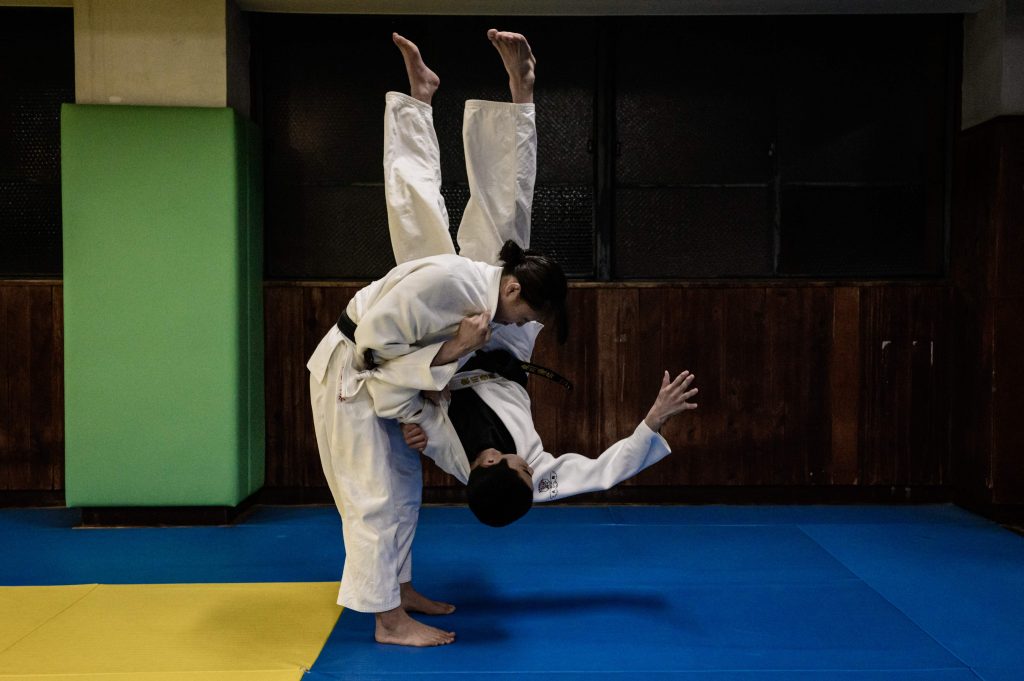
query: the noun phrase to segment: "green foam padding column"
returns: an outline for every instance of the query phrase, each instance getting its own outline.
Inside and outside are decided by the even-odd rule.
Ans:
[[[256,128],[229,109],[63,105],[61,127],[63,222],[66,466],[66,503],[78,507],[166,506],[234,506],[263,485],[264,463],[261,189],[259,145]]]

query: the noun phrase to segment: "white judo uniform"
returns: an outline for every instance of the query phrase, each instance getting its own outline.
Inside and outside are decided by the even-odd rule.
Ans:
[[[399,583],[412,581],[411,550],[421,500],[422,474],[418,453],[405,446],[397,421],[419,423],[430,440],[424,454],[465,484],[469,477],[469,460],[444,409],[422,398],[420,390],[461,389],[466,378],[480,380],[482,372],[457,373],[457,365],[429,366],[443,342],[452,337],[463,316],[484,312],[494,318],[502,269],[492,264],[507,238],[528,247],[536,161],[536,131],[533,105],[475,101],[466,102],[463,134],[471,196],[457,234],[462,255],[455,255],[441,192],[440,157],[430,106],[397,92],[386,96],[384,169],[389,228],[398,267],[359,292],[345,310],[357,327],[354,344],[336,327],[328,332],[309,361],[311,401],[321,464],[342,518],[346,558],[338,599],[339,605],[363,612],[384,612],[400,605]],[[521,456],[534,468],[534,499],[541,502],[611,487],[671,453],[664,439],[641,422],[633,434],[609,448],[597,460],[571,453],[556,457],[545,451],[533,424],[529,396],[519,384],[490,375],[472,387],[507,426]],[[528,361],[541,325],[533,323],[522,326],[495,326],[487,349],[503,348]],[[379,365],[372,368],[363,365],[362,356],[368,348]]]

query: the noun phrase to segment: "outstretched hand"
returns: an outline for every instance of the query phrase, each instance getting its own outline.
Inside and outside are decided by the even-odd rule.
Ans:
[[[653,431],[658,432],[661,428],[671,417],[684,411],[696,409],[699,405],[688,401],[698,393],[698,389],[689,387],[695,377],[688,371],[684,371],[671,381],[669,372],[665,371],[657,398],[645,418],[645,422]]]

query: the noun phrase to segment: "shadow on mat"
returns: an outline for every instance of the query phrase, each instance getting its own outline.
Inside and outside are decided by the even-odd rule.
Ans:
[[[438,588],[441,593],[459,594],[454,602],[461,612],[477,612],[498,611],[503,613],[574,612],[593,610],[606,610],[661,611],[670,608],[663,595],[652,593],[641,593],[618,590],[585,591],[578,588],[562,592],[555,589],[517,593],[502,592],[490,583],[482,581],[463,581],[456,584],[445,585]]]
[[[547,592],[541,593],[525,594],[521,596],[503,596],[485,597],[477,595],[458,599],[459,610],[492,610],[504,613],[518,613],[546,611],[557,612],[596,610],[609,610],[660,611],[668,609],[668,604],[664,598],[653,595],[641,595],[626,593],[603,592],[562,595]]]
[[[618,590],[600,590],[586,591],[578,588],[567,593],[560,593],[554,589],[515,593],[503,592],[489,582],[466,580],[429,586],[428,594],[456,603],[457,611],[449,616],[428,616],[413,614],[414,618],[426,624],[457,632],[457,643],[491,645],[515,637],[512,629],[502,625],[507,621],[515,621],[516,615],[538,615],[542,618],[548,615],[555,620],[560,616],[613,615],[618,618],[626,611],[652,618],[657,615],[657,621],[673,629],[692,630],[694,625],[675,608],[671,608],[665,596],[655,593],[640,593]],[[372,642],[374,615],[344,610],[331,637],[332,645]],[[447,593],[455,597],[446,599]]]

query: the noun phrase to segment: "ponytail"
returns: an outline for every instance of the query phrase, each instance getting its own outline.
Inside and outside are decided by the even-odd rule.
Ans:
[[[517,267],[525,262],[527,258],[527,253],[514,240],[507,240],[503,245],[499,254],[499,260],[503,263],[505,270],[504,274],[509,274],[508,269]]]
[[[559,343],[564,343],[568,335],[568,321],[565,308],[567,291],[567,282],[563,271],[556,261],[540,253],[530,250],[523,250],[515,241],[508,240],[503,245],[498,256],[503,265],[503,275],[514,275],[520,284],[520,294],[523,300],[542,315],[547,323],[554,323]]]

